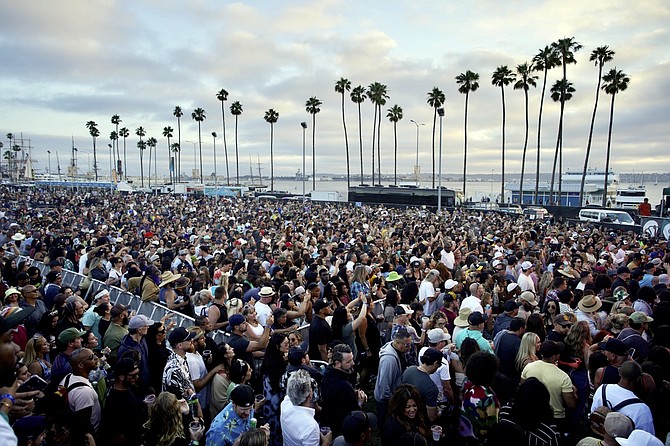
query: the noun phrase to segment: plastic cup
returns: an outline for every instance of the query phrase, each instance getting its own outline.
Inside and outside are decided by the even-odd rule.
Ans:
[[[330,427],[324,426],[320,428],[320,431],[323,436],[327,436],[331,431]]]
[[[148,394],[143,401],[148,407],[151,407],[155,401],[156,397],[156,395],[152,394]]]
[[[204,350],[202,354],[203,359],[205,362],[209,362],[211,360],[212,354],[211,350]]]
[[[263,394],[259,394],[255,395],[255,404],[257,405],[262,404],[265,400],[265,398]]]
[[[194,435],[201,429],[202,425],[200,421],[193,421],[189,423],[189,431],[192,437]]]
[[[442,435],[442,427],[438,425],[435,425],[431,427],[432,437],[434,441],[439,441]]]

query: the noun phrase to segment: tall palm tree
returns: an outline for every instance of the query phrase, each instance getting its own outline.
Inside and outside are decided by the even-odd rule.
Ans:
[[[306,111],[312,115],[312,129],[313,133],[312,138],[312,180],[313,186],[312,190],[316,190],[315,181],[315,120],[316,114],[321,111],[320,107],[323,103],[315,96],[309,98],[306,102]]]
[[[230,109],[231,114],[235,117],[235,142],[236,164],[236,184],[240,186],[239,167],[239,163],[238,140],[238,117],[242,114],[243,110],[243,105],[238,101],[236,101],[231,104]]]
[[[348,139],[347,129],[346,125],[345,104],[345,93],[351,90],[351,83],[348,79],[344,78],[340,78],[340,80],[335,83],[335,91],[341,94],[341,99],[342,119],[344,132],[345,142],[346,157],[347,171],[347,186],[350,187],[350,161]]]
[[[274,191],[274,169],[273,146],[273,142],[274,124],[278,121],[279,117],[279,113],[271,108],[265,112],[264,119],[266,122],[270,124],[271,128],[270,143],[271,143],[270,147],[271,163],[271,190]]]
[[[533,57],[533,69],[536,71],[543,71],[543,83],[540,102],[538,122],[537,141],[536,172],[534,196],[534,203],[538,205],[539,195],[540,160],[541,144],[541,127],[543,111],[543,105],[545,94],[547,81],[548,71],[553,68],[560,65],[560,60],[555,50],[551,46],[546,46]]]
[[[630,82],[630,77],[615,67],[606,73],[603,77],[604,84],[602,85],[602,89],[608,94],[612,95],[610,110],[610,114],[608,132],[608,137],[606,157],[605,176],[605,181],[602,206],[605,207],[607,198],[607,186],[611,148],[611,141],[615,96],[619,93],[626,90]]]
[[[604,64],[613,60],[615,52],[606,45],[604,46],[598,47],[592,51],[589,60],[596,63],[595,64],[598,68],[598,79],[594,104],[594,108],[590,125],[589,133],[583,169],[580,187],[580,194],[579,201],[581,207],[583,201],[585,182],[591,148],[593,131],[596,115],[601,84],[602,73]]]
[[[502,142],[501,147],[502,151],[501,181],[500,203],[504,203],[505,175],[505,147],[506,113],[505,100],[504,87],[515,81],[514,73],[505,65],[499,67],[493,72],[491,80],[493,85],[501,88],[502,118]]]
[[[467,141],[468,105],[470,92],[476,91],[479,87],[479,74],[469,70],[456,76],[456,82],[459,86],[458,90],[460,94],[465,94],[464,119],[464,151],[463,174],[463,180],[462,191],[464,200],[467,200],[466,189],[467,167],[467,147],[468,149]]]
[[[551,180],[550,193],[549,197],[550,201],[554,199],[554,189],[557,161],[559,161],[559,172],[562,168],[562,164],[559,160],[559,155],[562,146],[564,103],[571,99],[575,90],[571,82],[567,81],[557,80],[551,88],[551,97],[554,102],[560,101],[561,105],[560,109],[558,133],[554,157]],[[561,203],[561,195],[560,182],[559,180],[558,202],[559,206]]]
[[[200,108],[197,108],[192,112],[191,117],[198,123],[199,135],[199,155],[200,163],[199,161],[200,173],[200,180],[201,184],[204,184],[203,177],[202,154],[201,128],[201,124],[206,118],[206,113],[204,109]]]
[[[397,138],[397,124],[403,117],[403,109],[398,105],[394,105],[393,107],[388,109],[387,117],[389,121],[393,123],[394,133],[394,185],[397,185],[397,151],[398,147]]]
[[[381,152],[380,148],[381,136],[382,111],[382,107],[386,105],[386,99],[389,98],[387,86],[383,84],[379,84],[377,95],[378,118],[377,131],[377,160],[378,184],[382,185],[381,184]]]
[[[123,155],[124,153],[123,160],[123,166],[124,164],[123,170],[123,174],[125,179],[127,179],[127,173],[126,152],[126,138],[131,135],[130,134],[129,129],[125,127],[124,127],[119,130],[119,136],[123,138],[124,146]]]
[[[141,187],[144,188],[143,177],[143,152],[146,148],[146,143],[142,139],[146,134],[146,130],[141,126],[135,130],[135,134],[140,138],[137,146],[140,151],[140,156],[141,178]]]
[[[116,114],[111,117],[111,123],[115,125],[115,130],[117,137],[114,143],[116,147],[116,159],[120,161],[120,155],[118,146],[119,126],[119,125],[122,121],[122,120],[119,115]],[[121,172],[117,170],[117,172],[120,177]]]
[[[112,141],[113,147],[116,146],[118,150],[118,138],[119,140],[118,132],[114,131],[113,131],[111,132],[110,133],[110,140]],[[120,162],[120,157],[119,159],[115,153],[114,156],[113,154],[114,158],[113,166],[114,166],[111,170],[118,173],[116,168],[117,164],[117,158]],[[114,153],[114,148],[112,148],[112,152]]]
[[[181,170],[181,135],[180,120],[183,115],[182,107],[176,105],[173,111],[173,116],[177,117],[178,131],[178,149],[177,156],[178,160],[177,165],[177,182],[181,181],[180,180]]]
[[[91,136],[93,140],[93,153],[94,157],[93,168],[96,182],[98,179],[97,153],[96,148],[96,139],[100,134],[97,125],[94,121],[88,121],[86,124],[86,128],[88,129]]]
[[[516,66],[517,79],[514,85],[515,90],[523,89],[524,93],[525,119],[525,129],[524,144],[522,156],[521,171],[519,194],[519,203],[523,205],[523,186],[525,170],[525,162],[528,143],[529,129],[529,106],[528,91],[531,86],[536,87],[537,76],[533,74],[533,66],[531,66],[527,62]]]
[[[443,92],[437,87],[433,87],[433,89],[428,93],[427,102],[430,106],[434,108],[434,114],[432,134],[432,187],[435,188],[435,135],[436,127],[437,109],[443,105],[445,101],[445,96]]]
[[[149,148],[149,188],[151,188],[151,174],[152,154],[152,150],[154,153],[154,178],[157,182],[156,173],[156,164],[157,152],[156,154],[157,140],[153,137],[147,138],[146,144]]]
[[[228,157],[226,136],[225,115],[225,101],[227,101],[228,93],[225,89],[221,89],[216,96],[221,103],[222,122],[224,153],[225,157],[226,171],[227,185],[230,185],[229,160]]]
[[[374,187],[376,181],[375,174],[375,144],[376,138],[377,120],[378,108],[379,96],[379,92],[381,84],[376,81],[368,86],[367,95],[371,102],[373,106],[374,110],[373,123],[372,146],[371,163],[371,168],[372,184]]]
[[[573,54],[582,49],[582,45],[575,41],[573,37],[568,37],[566,38],[560,39],[552,44],[561,60],[561,64],[563,69],[562,85],[567,87],[567,64],[577,64]],[[562,133],[561,131],[561,139],[559,149],[559,163],[560,169],[558,185],[559,203],[562,190]],[[564,91],[561,102],[561,108],[564,108],[567,95]],[[561,120],[564,115],[561,111]]]
[[[177,156],[180,151],[179,143],[175,142],[173,142],[170,146],[169,148],[171,151],[173,159],[173,169],[176,165],[176,162]],[[177,177],[176,171],[173,175],[173,180],[176,181]]]
[[[363,158],[362,137],[361,105],[362,101],[363,103],[367,97],[365,88],[360,85],[353,89],[350,95],[351,101],[358,105],[358,116],[359,138],[360,164],[360,184],[364,184]]]
[[[163,130],[162,135],[167,138],[168,160],[168,168],[170,176],[170,181],[173,185],[173,173],[172,173],[174,169],[170,169],[174,167],[171,161],[171,145],[170,140],[173,136],[173,128],[170,126],[166,126]]]

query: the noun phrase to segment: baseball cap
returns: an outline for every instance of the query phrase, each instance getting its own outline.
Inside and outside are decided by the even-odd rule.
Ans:
[[[663,446],[663,442],[654,436],[650,433],[639,429],[634,429],[631,433],[628,438],[618,437],[614,438],[620,445],[625,446]]]
[[[420,358],[421,363],[431,365],[437,362],[441,362],[443,356],[441,352],[437,349],[431,347],[426,350]]]
[[[485,315],[478,311],[477,311],[472,312],[468,317],[468,321],[469,325],[477,325],[485,323],[487,319],[486,315]]]
[[[34,307],[7,307],[3,312],[0,318],[0,334],[4,333],[14,328],[19,325],[22,321],[37,309]]]
[[[303,359],[307,353],[303,348],[298,346],[296,347],[290,347],[288,354],[288,360],[289,364],[297,367],[301,364]]]
[[[447,290],[453,289],[458,283],[458,282],[452,279],[447,279],[444,284],[444,288]]]
[[[191,340],[195,337],[195,333],[190,332],[183,327],[177,327],[169,333],[168,339],[171,345],[174,346],[182,342]]]
[[[439,328],[435,328],[428,331],[428,341],[431,343],[437,343],[443,341],[451,341],[451,336],[443,330]]]
[[[353,444],[359,439],[361,434],[365,433],[368,429],[377,428],[377,418],[375,414],[369,412],[355,411],[345,417],[342,427],[342,432],[344,439],[347,443]]]
[[[154,324],[155,321],[151,320],[147,316],[143,315],[136,315],[131,318],[128,325],[128,329],[133,329],[135,330],[144,327],[148,327]]]
[[[254,393],[251,387],[247,385],[243,384],[234,388],[231,393],[230,396],[231,401],[238,406],[244,408],[248,408],[254,405],[255,399]]]
[[[563,313],[564,314],[559,314],[553,318],[553,323],[561,326],[565,326],[572,325],[572,321],[568,315]]]
[[[519,308],[520,305],[513,299],[508,299],[504,304],[504,311],[507,312],[511,312],[518,308]]]
[[[246,321],[245,317],[241,314],[238,313],[231,316],[230,315],[229,322],[229,327],[232,329],[240,325]]]
[[[39,436],[47,430],[46,416],[34,416],[26,416],[18,418],[12,426],[14,432],[19,441],[19,444],[26,444],[27,440]]]
[[[507,289],[508,293],[514,291],[517,287],[518,289],[518,284],[514,282],[512,282],[507,285]]]
[[[630,269],[626,266],[621,266],[617,268],[617,274],[621,274],[630,273]]]
[[[83,329],[81,331],[76,328],[71,327],[71,328],[66,329],[61,332],[58,337],[58,341],[62,344],[66,344],[73,341],[77,338],[81,337],[86,333]]]
[[[604,342],[599,343],[600,348],[605,351],[612,353],[618,356],[626,356],[629,352],[629,348],[623,342],[615,338],[611,338]]]
[[[122,375],[126,375],[137,369],[137,367],[132,359],[127,357],[124,357],[115,364],[114,369],[116,376]]]
[[[297,297],[302,295],[305,294],[306,291],[304,287],[300,286],[299,286],[295,288],[293,297]]]
[[[528,270],[533,267],[533,265],[532,263],[528,261],[524,261],[523,263],[522,261],[521,268],[524,270]]]
[[[323,309],[329,306],[330,306],[331,302],[325,299],[319,299],[314,303],[313,308],[315,313],[319,312]]]
[[[636,311],[629,316],[629,320],[634,323],[639,324],[647,322],[653,322],[654,319],[648,316],[644,313],[639,311]]]
[[[628,437],[634,428],[634,424],[629,417],[621,413],[612,411],[607,414],[603,425],[605,432],[613,437]]]
[[[524,291],[518,298],[527,302],[533,306],[537,306],[538,305],[535,294],[531,291]]]
[[[403,315],[405,314],[409,315],[413,313],[413,311],[408,305],[402,304],[398,304],[395,308],[393,313],[397,316]]]

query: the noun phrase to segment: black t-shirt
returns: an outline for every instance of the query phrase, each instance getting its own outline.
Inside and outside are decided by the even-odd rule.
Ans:
[[[309,348],[308,352],[311,359],[322,360],[318,345],[328,345],[333,339],[332,332],[330,327],[325,319],[317,316],[315,316],[311,321],[309,333]]]
[[[109,444],[138,444],[141,438],[142,432],[142,425],[145,419],[143,404],[130,390],[123,391],[114,389],[111,389],[105,400],[105,405],[102,412],[101,423],[99,431],[99,437],[107,440]]]
[[[232,347],[235,353],[235,357],[238,359],[242,359],[248,363],[253,370],[254,364],[252,353],[248,352],[247,351],[250,341],[242,336],[232,332],[230,336],[227,340],[228,345]]]

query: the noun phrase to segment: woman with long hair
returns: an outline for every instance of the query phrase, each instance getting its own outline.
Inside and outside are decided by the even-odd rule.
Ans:
[[[161,392],[156,398],[154,402],[149,409],[149,420],[144,424],[145,432],[145,440],[143,444],[159,446],[188,446],[193,441],[198,441],[202,438],[204,431],[204,426],[198,430],[189,432],[190,440],[186,438],[182,414],[182,405],[173,393],[165,392]]]
[[[556,316],[560,314],[560,309],[557,301],[551,300],[547,300],[549,301],[545,301],[544,309],[543,313],[545,330],[547,333],[554,329],[554,325],[553,321]]]
[[[148,360],[150,383],[149,385],[157,392],[162,388],[162,377],[165,366],[171,353],[166,344],[167,332],[167,328],[160,322],[156,322],[149,327],[145,338],[148,351]]]
[[[44,337],[47,341],[50,347],[49,359],[53,361],[58,354],[56,342],[56,327],[58,323],[59,317],[58,311],[52,310],[53,311],[44,313],[40,319],[36,335],[38,334]]]
[[[541,343],[539,336],[533,332],[526,332],[523,336],[515,359],[516,371],[518,375],[515,378],[519,379],[522,372],[526,365],[539,359],[537,353]]]
[[[366,265],[359,265],[355,267],[353,275],[350,289],[349,293],[350,297],[350,302],[358,298],[360,291],[368,298],[376,290],[371,290],[369,283],[369,277],[368,270]]]
[[[263,419],[270,425],[270,444],[281,446],[282,442],[281,428],[279,415],[281,403],[285,395],[285,390],[280,385],[281,376],[285,373],[287,366],[287,358],[289,347],[289,341],[287,335],[282,333],[274,333],[271,337],[266,350],[261,367],[261,373],[263,376],[263,392],[265,399],[265,403],[262,408],[262,413]]]
[[[47,360],[50,350],[50,345],[44,336],[36,335],[27,342],[25,350],[25,354],[22,362],[27,365],[28,369],[32,375],[36,375],[49,382],[51,375],[51,363]]]
[[[356,331],[359,327],[365,318],[367,313],[367,298],[361,293],[357,298],[352,300],[347,306],[343,306],[336,308],[333,314],[331,326],[333,340],[340,340],[351,348],[354,358],[358,358],[358,351],[356,343]],[[352,313],[359,304],[361,307],[358,314],[355,319]]]
[[[212,419],[228,404],[229,400],[227,391],[231,381],[229,377],[231,365],[234,359],[235,354],[233,349],[224,341],[217,345],[214,355],[215,363],[224,365],[222,369],[213,376],[211,387],[210,412]]]
[[[426,416],[426,408],[418,391],[414,386],[407,384],[401,384],[396,389],[390,399],[388,405],[388,416],[381,430],[382,446],[402,446],[405,444],[400,442],[400,437],[407,432],[416,432],[427,438],[429,431]]]
[[[260,323],[257,318],[256,310],[253,304],[247,304],[243,306],[242,314],[247,322],[247,326],[245,334],[248,340],[258,340],[262,336],[264,331],[264,327]]]
[[[566,413],[566,417],[577,426],[582,422],[582,418],[587,405],[590,391],[590,382],[594,382],[595,376],[589,377],[589,360],[591,353],[599,347],[597,343],[592,344],[592,340],[589,323],[585,321],[578,321],[572,325],[567,334],[565,340],[566,348],[568,355],[574,359],[570,364],[569,369],[564,369],[569,375],[573,384],[577,389],[578,400],[575,409],[571,410]]]
[[[546,337],[546,330],[544,321],[542,315],[538,313],[534,313],[529,315],[526,321],[526,332],[532,332],[538,335],[540,339],[540,343],[544,341]]]
[[[398,305],[400,296],[396,289],[391,289],[387,292],[384,304],[383,323],[379,330],[384,334],[384,340],[387,342],[391,340],[390,336],[394,318],[395,316],[395,307]]]

